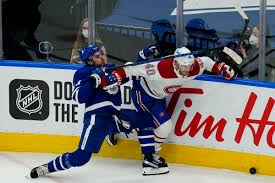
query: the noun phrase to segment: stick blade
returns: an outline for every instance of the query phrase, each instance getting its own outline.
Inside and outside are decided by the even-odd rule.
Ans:
[[[244,20],[245,20],[249,19],[245,12],[243,10],[239,3],[236,3],[234,7],[235,7],[235,8]]]
[[[235,63],[240,64],[242,63],[243,59],[235,52],[231,49],[227,47],[224,47],[223,52],[225,53],[233,59]]]

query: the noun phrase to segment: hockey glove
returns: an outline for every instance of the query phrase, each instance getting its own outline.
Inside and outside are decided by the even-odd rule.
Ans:
[[[90,77],[92,80],[94,84],[94,87],[97,88],[101,83],[101,78],[104,74],[105,72],[105,68],[103,67],[97,67],[97,68],[93,70],[91,75],[90,76]]]
[[[101,84],[104,90],[107,90],[114,87],[114,86],[118,86],[122,84],[121,83],[122,80],[120,76],[117,72],[114,71],[113,73],[109,74],[110,73],[105,73],[105,74],[101,79]]]
[[[156,57],[160,55],[159,50],[158,52],[158,47],[154,45],[152,45],[145,47],[145,48],[140,51],[139,51],[138,55],[138,59],[137,62],[139,61],[143,61],[148,59],[149,57],[154,55]]]
[[[223,62],[219,63],[215,63],[212,70],[219,75],[223,77],[228,80],[230,80],[234,78],[235,77],[236,77],[234,70],[227,65]]]
[[[152,47],[151,45],[148,49],[150,52],[154,54],[154,56],[159,56],[160,52],[159,54],[158,47],[154,45]]]

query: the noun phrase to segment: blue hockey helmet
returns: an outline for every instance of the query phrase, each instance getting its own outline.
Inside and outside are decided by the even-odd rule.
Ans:
[[[160,43],[164,41],[165,41],[165,37],[164,37],[166,33],[170,33],[175,32],[173,27],[169,20],[165,19],[159,19],[161,20],[153,21],[151,26],[151,30],[155,37],[157,42]]]
[[[203,19],[199,18],[195,18],[190,20],[189,20],[186,25],[186,30],[189,35],[203,34],[208,35],[215,34],[216,32],[216,30],[214,29],[209,29],[208,25]]]
[[[100,49],[95,45],[90,45],[84,48],[79,51],[79,56],[81,60],[81,61],[85,62],[92,56],[96,53],[100,51]]]
[[[188,22],[186,25],[186,28],[189,29],[205,30],[209,29],[208,28],[208,26],[204,20],[200,18],[195,18],[193,19],[192,19],[189,21]]]

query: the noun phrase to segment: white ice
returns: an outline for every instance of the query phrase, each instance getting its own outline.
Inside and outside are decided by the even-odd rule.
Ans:
[[[20,153],[0,152],[0,183],[275,183],[275,176],[251,175],[247,173],[233,171],[220,169],[173,164],[170,164],[170,174],[151,176],[142,176],[141,161],[133,160],[128,160],[105,158],[92,158],[90,162],[82,167],[74,168],[61,172],[54,173],[50,175],[36,179],[31,179],[25,177],[33,167],[47,162],[58,156],[55,154],[31,153]]]

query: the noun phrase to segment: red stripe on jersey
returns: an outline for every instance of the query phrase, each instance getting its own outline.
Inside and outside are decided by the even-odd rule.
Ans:
[[[158,63],[157,67],[161,77],[166,78],[178,78],[174,70],[173,63],[173,58],[168,58],[170,59],[163,60]]]
[[[194,76],[198,75],[201,69],[201,68],[200,64],[197,58],[196,60],[195,58],[194,63],[190,71],[188,76]]]

